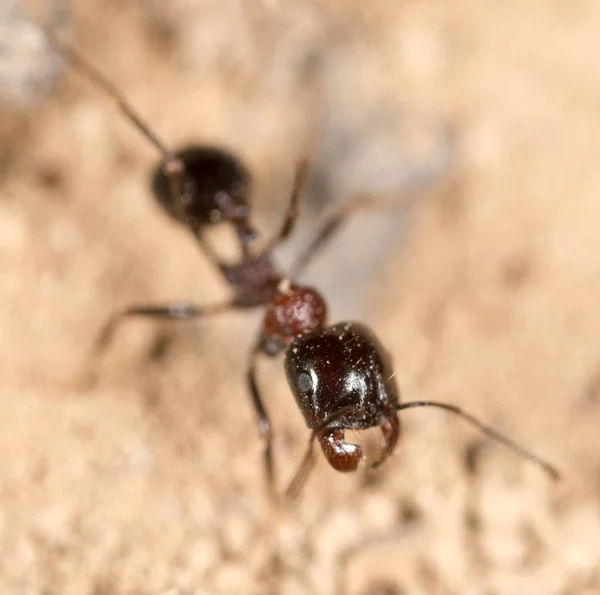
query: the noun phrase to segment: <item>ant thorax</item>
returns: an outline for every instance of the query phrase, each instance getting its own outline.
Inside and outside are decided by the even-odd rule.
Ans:
[[[323,328],[326,324],[327,306],[325,301],[318,291],[313,288],[298,285],[287,279],[282,279],[278,285],[276,291],[266,306],[263,328],[263,346],[266,353],[270,355],[275,355],[292,343],[299,337]]]

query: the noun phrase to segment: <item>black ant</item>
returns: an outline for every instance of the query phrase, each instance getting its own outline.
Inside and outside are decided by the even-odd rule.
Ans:
[[[291,234],[298,214],[298,200],[307,170],[307,161],[301,160],[297,168],[284,222],[278,234],[261,248],[257,243],[258,235],[251,222],[248,200],[249,175],[237,159],[219,148],[195,146],[173,154],[143,121],[109,81],[74,51],[51,36],[63,55],[85,76],[111,96],[120,110],[161,153],[162,159],[153,181],[153,189],[157,199],[167,212],[192,232],[209,258],[233,289],[235,297],[226,303],[205,306],[188,303],[129,307],[112,318],[99,339],[98,346],[104,348],[122,318],[138,316],[175,319],[191,319],[232,309],[265,307],[263,324],[251,353],[247,373],[249,391],[258,419],[259,432],[265,442],[264,461],[267,480],[271,490],[275,486],[272,427],[256,380],[256,362],[259,355],[275,356],[282,353],[288,382],[311,433],[306,454],[285,494],[292,499],[299,493],[312,466],[314,440],[318,441],[327,460],[334,469],[343,472],[355,471],[363,457],[362,447],[345,441],[345,429],[361,430],[378,427],[385,441],[379,457],[370,467],[378,467],[391,455],[400,437],[399,410],[420,407],[436,407],[458,415],[490,437],[538,465],[554,479],[560,476],[556,468],[455,405],[433,401],[401,402],[390,357],[370,328],[358,322],[343,322],[327,325],[327,303],[316,289],[298,284],[293,280],[354,210],[371,206],[373,202],[363,198],[348,203],[324,223],[309,246],[297,259],[289,276],[279,270],[272,261],[273,250]],[[233,227],[242,253],[240,260],[232,264],[223,262],[204,239],[204,227],[220,222]]]

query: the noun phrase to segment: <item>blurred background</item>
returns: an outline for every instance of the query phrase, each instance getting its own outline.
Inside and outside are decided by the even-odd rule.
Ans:
[[[576,595],[600,593],[600,308],[600,250],[595,250],[600,206],[600,76],[592,58],[599,49],[600,6],[597,2],[386,0],[219,0],[32,2],[1,0],[0,5],[0,581],[1,593],[122,594],[403,594]],[[245,366],[261,313],[234,313],[188,325],[128,321],[102,359],[91,358],[92,344],[111,313],[129,304],[189,300],[204,304],[221,301],[229,290],[203,257],[192,237],[161,212],[148,190],[159,156],[101,92],[62,62],[38,26],[50,22],[113,82],[173,149],[192,142],[213,143],[234,151],[252,172],[254,216],[267,238],[282,221],[298,156],[308,154],[312,163],[297,234],[278,254],[283,265],[312,237],[320,219],[342,202],[366,193],[395,203],[393,213],[359,213],[305,274],[330,300],[330,320],[359,319],[371,326],[392,354],[404,400],[437,399],[461,405],[561,467],[565,480],[555,485],[540,471],[441,412],[422,410],[403,414],[403,438],[395,456],[377,473],[337,474],[320,458],[300,502],[290,510],[274,510],[264,490],[260,440],[244,382]],[[293,473],[309,436],[277,360],[261,362],[258,375],[276,431],[276,460],[282,486]]]

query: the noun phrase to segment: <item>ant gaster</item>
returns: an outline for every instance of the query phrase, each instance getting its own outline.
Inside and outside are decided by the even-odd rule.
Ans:
[[[554,479],[560,475],[552,465],[454,405],[435,401],[417,401],[401,403],[390,357],[372,331],[359,322],[342,322],[328,326],[326,302],[317,290],[293,281],[354,210],[372,206],[372,202],[364,199],[350,201],[324,223],[309,246],[297,259],[288,277],[278,270],[272,259],[273,250],[291,234],[298,212],[298,198],[308,167],[304,160],[298,165],[284,222],[278,234],[262,248],[257,246],[258,235],[251,222],[248,199],[249,175],[237,159],[225,151],[212,147],[190,147],[177,153],[171,152],[128,104],[119,91],[91,65],[50,33],[50,37],[73,66],[110,96],[125,115],[160,151],[162,159],[153,181],[153,190],[158,201],[169,214],[191,231],[212,263],[216,266],[233,289],[234,297],[225,303],[205,306],[186,303],[130,307],[113,317],[98,340],[98,347],[104,347],[112,336],[117,324],[125,317],[140,316],[175,319],[191,319],[232,309],[265,307],[262,327],[251,353],[247,373],[249,391],[258,419],[258,427],[265,444],[264,458],[267,481],[271,490],[275,486],[272,427],[256,380],[256,362],[259,355],[275,356],[283,353],[288,384],[311,433],[306,454],[285,494],[292,499],[299,493],[312,466],[314,441],[318,442],[328,462],[338,471],[347,472],[356,470],[363,455],[361,447],[345,440],[345,429],[361,430],[376,427],[382,432],[384,443],[379,458],[370,465],[377,468],[390,456],[400,437],[399,410],[418,407],[437,407],[458,415],[490,437],[537,464]],[[203,228],[218,222],[233,227],[242,253],[240,260],[231,264],[222,261],[205,240]]]

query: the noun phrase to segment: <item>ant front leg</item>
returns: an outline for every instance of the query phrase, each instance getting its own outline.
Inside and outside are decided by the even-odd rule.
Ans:
[[[308,169],[308,160],[303,158],[299,160],[297,165],[287,210],[283,224],[279,232],[266,246],[263,251],[264,254],[268,254],[290,236],[295,226],[298,215],[298,205],[300,194],[305,182]]]
[[[276,487],[273,454],[273,437],[271,424],[261,396],[256,377],[256,367],[258,356],[262,351],[262,341],[259,341],[253,349],[250,358],[250,363],[247,372],[247,380],[251,398],[258,420],[258,427],[261,438],[265,441],[264,452],[264,464],[267,483],[272,495],[276,494]]]
[[[398,189],[396,193],[402,196],[402,200],[398,201],[367,195],[362,195],[345,201],[325,219],[312,242],[299,256],[291,267],[291,278],[297,278],[312,261],[326,246],[335,236],[346,223],[351,216],[360,211],[366,211],[388,213],[398,209],[408,210],[417,200],[424,191],[446,176],[452,164],[455,151],[455,140],[453,131],[448,126],[442,126],[435,146],[422,162],[415,164],[411,173]]]
[[[95,347],[95,352],[100,352],[104,351],[112,339],[119,325],[125,318],[136,317],[163,318],[161,319],[179,320],[190,319],[223,312],[235,308],[235,304],[231,302],[206,306],[202,306],[188,303],[178,303],[162,305],[143,305],[130,307],[112,316],[103,329],[96,342]]]
[[[304,251],[296,259],[291,268],[291,277],[296,278],[301,275],[304,270],[326,246],[354,213],[363,210],[376,210],[377,205],[381,208],[383,202],[369,196],[362,196],[355,199],[346,201],[324,221],[313,240]]]

